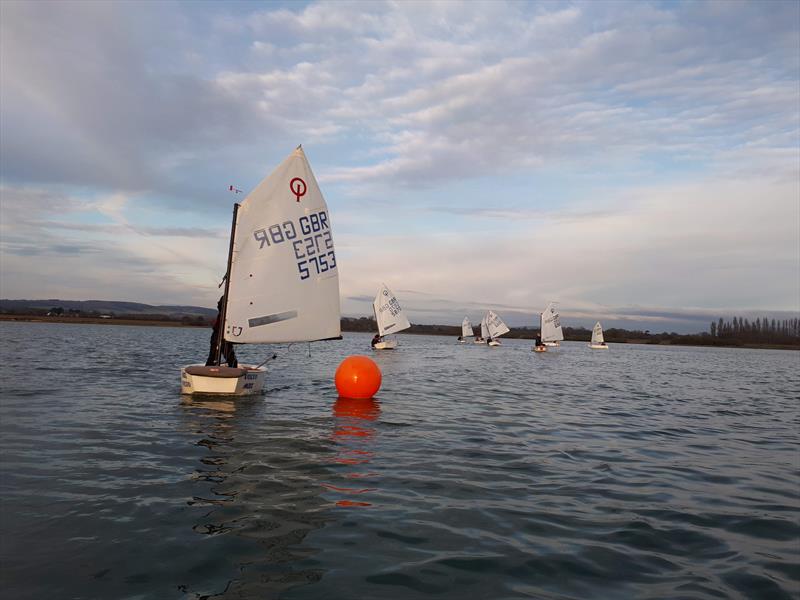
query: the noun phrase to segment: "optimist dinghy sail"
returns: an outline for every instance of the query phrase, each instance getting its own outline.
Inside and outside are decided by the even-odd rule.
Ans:
[[[378,329],[378,335],[382,337],[388,334],[393,334],[411,327],[410,323],[404,313],[395,295],[385,284],[381,284],[373,303],[373,308]],[[397,347],[397,340],[379,341],[372,346],[376,349],[391,349]]]
[[[225,324],[225,340],[237,343],[274,343],[314,341],[339,337],[341,333],[338,272],[327,206],[302,148],[298,148],[248,195],[239,208],[234,239]]]
[[[474,332],[473,331],[472,326],[467,316],[462,322],[462,338],[466,338],[474,336]]]
[[[591,340],[590,344],[590,348],[597,349],[607,349],[608,347],[604,341],[604,337],[602,327],[599,321],[597,321],[593,328]]]
[[[565,340],[560,322],[560,317],[555,307],[554,303],[550,302],[541,316],[541,338],[545,345],[552,346],[559,346],[558,342]]]
[[[487,321],[487,317],[488,313],[482,318],[480,325],[481,335],[482,340],[486,340],[489,336]]]
[[[338,272],[328,209],[303,150],[299,146],[234,209],[222,315],[224,341],[240,344],[303,342],[340,338],[340,313]],[[191,365],[182,370],[182,393],[253,394],[263,388],[266,370],[261,366],[221,367],[217,366]]]
[[[500,345],[498,338],[511,330],[509,329],[499,316],[494,311],[488,310],[482,321],[482,334],[485,339],[491,338],[489,345],[495,346]],[[483,331],[484,327],[485,323],[486,332]]]

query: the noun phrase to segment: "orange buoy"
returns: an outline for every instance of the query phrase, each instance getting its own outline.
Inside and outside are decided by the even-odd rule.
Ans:
[[[335,385],[341,397],[353,399],[370,399],[376,394],[380,387],[382,379],[381,371],[374,361],[363,355],[354,355],[344,359],[337,369],[335,376]]]

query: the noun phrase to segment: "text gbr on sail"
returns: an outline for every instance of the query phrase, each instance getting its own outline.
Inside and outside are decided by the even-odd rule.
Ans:
[[[312,273],[320,275],[336,268],[336,261],[327,212],[321,211],[300,217],[296,223],[290,219],[253,232],[256,241],[260,243],[259,250],[279,245],[285,242],[291,242],[298,267],[298,272],[301,280],[309,278]]]

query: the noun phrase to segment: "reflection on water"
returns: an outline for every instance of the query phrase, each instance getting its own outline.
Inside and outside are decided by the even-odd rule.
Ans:
[[[263,404],[263,398],[226,400],[213,397],[195,397],[182,400],[186,426],[197,439],[196,444],[208,450],[191,476],[197,482],[208,484],[205,493],[193,497],[187,504],[198,510],[192,529],[196,533],[221,543],[220,553],[204,553],[211,561],[227,565],[230,579],[222,589],[198,589],[188,584],[181,586],[182,591],[201,595],[212,593],[214,598],[261,597],[301,584],[316,581],[322,576],[319,569],[297,567],[297,563],[314,553],[302,543],[309,532],[322,527],[333,518],[325,511],[328,504],[320,494],[319,480],[325,473],[322,456],[330,452],[326,446],[307,439],[285,440],[287,423],[266,423],[255,415]]]
[[[342,497],[335,501],[338,507],[369,507],[373,504],[365,500],[363,495],[375,491],[375,487],[366,487],[355,484],[374,478],[376,474],[367,470],[368,464],[375,458],[373,449],[376,435],[374,424],[380,414],[380,403],[374,399],[351,399],[339,397],[333,406],[334,424],[333,438],[336,443],[336,455],[331,461],[337,464],[349,466],[344,473],[339,474],[347,480],[347,485],[326,483],[321,484],[327,489]]]

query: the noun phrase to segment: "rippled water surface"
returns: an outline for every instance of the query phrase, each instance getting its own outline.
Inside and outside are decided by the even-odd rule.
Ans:
[[[401,336],[399,350],[375,355],[384,375],[383,387],[375,401],[339,401],[331,379],[338,363],[346,354],[369,353],[369,335],[349,334],[341,341],[291,347],[243,347],[239,355],[258,361],[275,351],[264,396],[242,400],[182,400],[179,394],[179,366],[204,359],[210,331],[200,329],[0,323],[2,470],[0,584],[7,598],[422,598],[788,598],[800,596],[800,463],[798,406],[800,353],[780,351],[613,345],[608,352],[591,351],[582,343],[567,343],[558,351],[535,356],[529,342],[509,340],[500,348],[458,344],[445,337]]]

